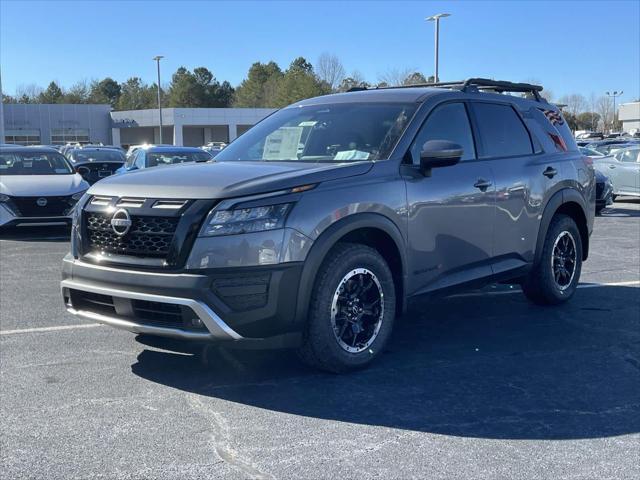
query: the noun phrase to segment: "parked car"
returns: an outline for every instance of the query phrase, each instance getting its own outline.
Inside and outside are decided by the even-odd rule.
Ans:
[[[78,173],[90,184],[92,184],[115,173],[125,162],[125,155],[121,150],[111,147],[104,147],[88,146],[68,150],[66,156]]]
[[[89,187],[88,183],[78,174],[73,169],[67,160],[58,152],[51,148],[14,146],[0,146],[0,228],[32,224],[71,223],[71,214],[76,203]]]
[[[596,178],[596,215],[600,215],[605,208],[613,203],[613,186],[611,180],[599,170],[595,170]]]
[[[579,146],[579,151],[583,154],[587,156],[596,158],[603,157],[606,155],[594,149],[582,146]]]
[[[213,159],[212,155],[199,148],[193,147],[167,146],[151,146],[138,148],[133,155],[128,158],[123,166],[117,170],[117,173],[123,173],[160,166],[172,165],[193,162],[205,162]]]
[[[611,179],[613,190],[613,199],[620,195],[631,196],[640,196],[640,145],[632,145],[616,152],[614,155],[594,159],[594,166]]]
[[[584,132],[577,135],[576,134],[576,139],[579,140],[585,140],[602,139],[604,138],[604,135],[600,132]]]
[[[227,143],[223,142],[209,142],[208,144],[202,147],[201,148],[209,153],[214,157],[227,146]]]
[[[630,139],[614,139],[604,140],[587,144],[586,147],[597,151],[605,155],[610,154],[612,150],[623,148],[637,144],[635,140]]]
[[[200,341],[245,341],[264,345],[295,346],[304,362],[325,370],[340,372],[366,366],[384,351],[396,318],[414,296],[449,293],[480,284],[504,281],[521,283],[525,296],[539,304],[565,303],[576,291],[583,261],[587,259],[595,211],[595,176],[591,160],[580,153],[559,109],[540,97],[541,86],[471,78],[448,87],[377,88],[311,98],[282,109],[258,123],[218,154],[216,161],[158,168],[108,178],[93,185],[75,214],[70,254],[63,261],[62,294],[69,313],[133,332]],[[496,92],[526,92],[533,100]]]

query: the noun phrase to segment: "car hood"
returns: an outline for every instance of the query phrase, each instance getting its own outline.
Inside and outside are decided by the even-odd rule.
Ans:
[[[63,174],[53,175],[4,175],[0,176],[0,193],[12,196],[60,196],[71,195],[89,188],[89,184],[77,173],[72,175]]]
[[[236,161],[232,162],[193,163],[151,168],[109,177],[92,186],[88,193],[97,195],[163,198],[215,199],[229,198],[281,190],[298,186],[364,174],[372,168],[372,162],[326,163],[284,162],[261,162]]]

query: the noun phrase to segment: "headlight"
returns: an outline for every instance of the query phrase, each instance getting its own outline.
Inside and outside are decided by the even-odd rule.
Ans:
[[[201,234],[205,236],[212,236],[229,235],[271,230],[283,227],[288,212],[291,210],[292,203],[241,209],[213,211],[203,227]]]
[[[86,191],[86,190],[77,193],[71,196],[72,200],[76,201],[80,200]]]
[[[0,194],[0,202],[6,202],[10,200],[10,197],[4,194]]]

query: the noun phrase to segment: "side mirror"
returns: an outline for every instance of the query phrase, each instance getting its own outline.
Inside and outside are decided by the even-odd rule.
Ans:
[[[453,142],[445,140],[428,140],[423,146],[420,157],[420,170],[425,176],[429,176],[432,168],[437,168],[451,166],[457,164],[460,160],[463,154],[463,148],[459,145]]]

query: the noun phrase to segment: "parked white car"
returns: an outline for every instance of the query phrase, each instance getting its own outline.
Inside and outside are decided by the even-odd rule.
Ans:
[[[0,149],[0,228],[14,226],[40,224],[71,223],[71,214],[76,203],[89,187],[88,183],[75,171],[64,156],[52,148],[42,147],[41,148],[3,145]]]
[[[623,148],[619,150],[612,155],[600,157],[593,157],[595,168],[599,170],[611,179],[613,187],[613,192],[614,196],[640,196],[640,145]]]

